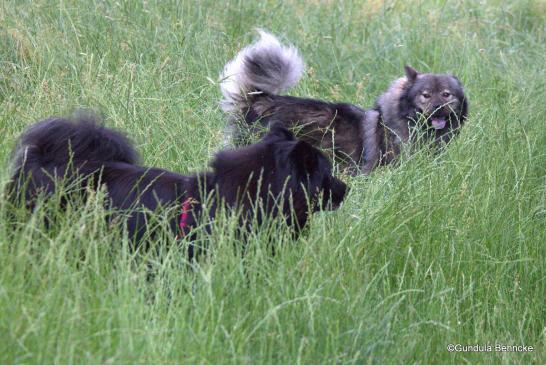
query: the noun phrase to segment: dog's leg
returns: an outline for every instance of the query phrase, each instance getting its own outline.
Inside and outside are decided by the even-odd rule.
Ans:
[[[361,165],[362,170],[365,174],[369,174],[378,164],[380,155],[378,127],[379,121],[379,112],[375,110],[368,110],[365,114],[364,118],[361,122],[360,127],[360,134],[362,141],[362,150]]]

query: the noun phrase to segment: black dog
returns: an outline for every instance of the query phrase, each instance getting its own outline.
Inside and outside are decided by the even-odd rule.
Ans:
[[[247,133],[260,130],[259,126],[267,126],[273,120],[282,122],[286,127],[296,129],[298,137],[316,146],[328,151],[347,167],[369,173],[377,166],[391,163],[400,153],[402,144],[417,141],[416,135],[423,134],[430,141],[440,144],[449,141],[466,120],[468,106],[462,86],[458,79],[452,75],[419,73],[407,65],[405,69],[406,76],[394,81],[386,92],[379,96],[375,109],[365,110],[355,105],[344,103],[332,103],[320,100],[278,95],[298,82],[304,70],[303,60],[293,46],[284,46],[271,34],[260,31],[261,39],[240,51],[234,59],[227,63],[221,76],[221,90],[224,96],[221,105],[224,111],[231,114],[231,126],[235,133],[235,144],[242,144]]]
[[[108,197],[106,206],[129,215],[127,222],[128,232],[138,244],[147,230],[147,217],[151,212],[174,204],[181,207],[181,211],[171,218],[170,224],[173,234],[193,239],[190,232],[204,212],[200,199],[204,196],[214,196],[218,198],[206,212],[212,219],[221,204],[241,212],[241,225],[248,226],[251,218],[260,223],[267,217],[283,217],[296,233],[306,224],[309,213],[321,209],[336,209],[342,201],[346,192],[346,184],[332,176],[330,162],[316,149],[305,142],[296,140],[283,126],[277,125],[258,143],[241,149],[224,151],[217,154],[212,164],[213,171],[187,176],[156,168],[138,166],[139,158],[128,139],[118,132],[106,128],[90,120],[72,120],[54,118],[40,122],[30,127],[22,136],[13,156],[15,168],[9,188],[12,196],[16,195],[25,200],[31,209],[38,194],[51,195],[60,182],[79,185],[82,195],[90,188],[95,189],[105,185]],[[190,258],[195,255],[191,246],[188,253]]]

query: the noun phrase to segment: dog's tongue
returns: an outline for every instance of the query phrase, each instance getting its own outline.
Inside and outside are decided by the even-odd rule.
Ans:
[[[442,129],[444,128],[446,124],[446,120],[443,118],[432,118],[431,123],[434,129]]]

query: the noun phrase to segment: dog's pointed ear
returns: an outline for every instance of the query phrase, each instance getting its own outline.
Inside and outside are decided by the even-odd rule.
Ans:
[[[451,73],[448,74],[448,75],[455,80],[458,86],[462,88],[463,87],[461,82],[457,76]]]
[[[319,160],[319,152],[313,147],[308,143],[304,141],[298,141],[291,150],[290,154],[291,158],[294,162],[299,172],[306,174],[309,174],[313,172],[318,168]]]
[[[275,122],[270,125],[270,129],[268,133],[263,139],[267,138],[269,139],[274,138],[284,140],[291,141],[295,139],[294,136],[282,123],[278,122]]]
[[[462,105],[461,108],[461,112],[459,117],[459,121],[461,125],[466,121],[468,114],[468,108],[469,110],[468,102],[466,98],[467,97],[463,97]]]
[[[407,78],[410,82],[414,82],[416,79],[419,73],[418,71],[417,71],[412,67],[408,65],[406,65],[405,67],[404,65],[405,74]]]

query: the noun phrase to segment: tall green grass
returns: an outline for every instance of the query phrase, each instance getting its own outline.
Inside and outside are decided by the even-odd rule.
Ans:
[[[155,1],[2,1],[0,5],[0,111],[2,187],[8,179],[9,153],[21,131],[36,120],[53,115],[65,115],[80,107],[100,110],[107,125],[126,131],[136,142],[146,164],[186,173],[204,169],[221,143],[224,118],[216,103],[221,99],[216,79],[225,62],[253,38],[252,28],[260,26],[299,46],[309,70],[292,94],[350,102],[369,107],[390,82],[401,75],[405,63],[427,72],[452,72],[461,79],[471,103],[471,116],[461,134],[444,153],[433,157],[423,152],[404,159],[400,166],[381,169],[369,177],[346,178],[352,190],[340,211],[314,215],[307,233],[294,243],[286,230],[271,228],[256,233],[243,256],[230,219],[221,220],[213,234],[202,238],[211,248],[211,254],[188,270],[183,251],[167,233],[157,240],[157,250],[134,254],[120,228],[107,226],[99,198],[60,211],[48,202],[31,214],[0,199],[0,226],[0,364],[158,364],[185,363],[314,364],[465,363],[544,364],[545,330],[546,155],[545,5],[544,1],[327,1],[201,2]],[[535,346],[534,353],[449,353],[447,344],[498,344]],[[45,215],[55,215],[55,227],[44,228]],[[275,257],[267,250],[270,240],[278,246]]]

